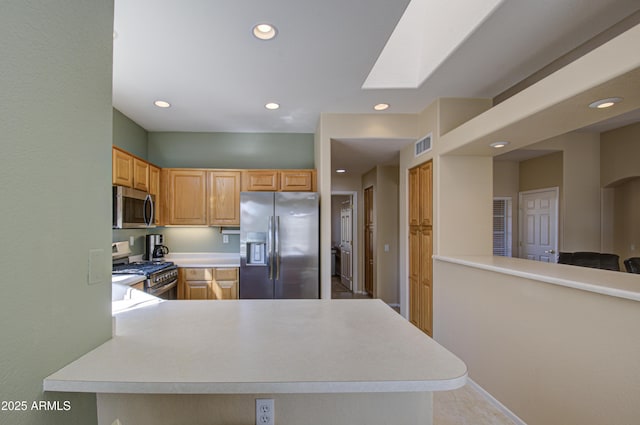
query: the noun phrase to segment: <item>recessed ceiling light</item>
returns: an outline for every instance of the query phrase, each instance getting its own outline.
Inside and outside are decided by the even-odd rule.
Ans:
[[[623,99],[619,97],[613,97],[611,98],[601,99],[593,102],[588,106],[591,108],[602,109],[611,107],[617,103],[621,102]]]
[[[279,108],[281,106],[277,103],[272,102],[265,104],[265,108],[271,110],[275,110]]]
[[[496,148],[502,148],[508,145],[510,143],[507,141],[500,141],[498,142],[494,142],[490,144],[491,147]]]
[[[275,27],[269,24],[265,23],[254,25],[253,30],[253,35],[257,38],[261,40],[269,40],[273,39],[276,35],[277,31]]]
[[[389,108],[390,106],[389,104],[385,103],[380,103],[375,105],[374,105],[373,109],[377,111],[383,111]]]
[[[156,100],[155,102],[154,100],[154,105],[161,108],[168,108],[172,105],[170,103],[162,100]]]
[[[346,173],[346,170],[344,169],[336,169],[336,173]]]

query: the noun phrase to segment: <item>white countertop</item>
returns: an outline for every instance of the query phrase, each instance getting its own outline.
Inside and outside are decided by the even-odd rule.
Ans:
[[[631,300],[640,301],[640,275],[618,271],[603,270],[562,264],[548,263],[523,259],[498,256],[440,256],[436,255],[432,257],[437,260],[516,276],[572,288]]]
[[[146,280],[146,276],[142,275],[130,274],[112,274],[112,284],[128,285],[131,286],[143,281]]]
[[[207,268],[206,267],[240,267],[240,255],[237,253],[170,253],[164,258],[168,261],[172,261],[179,267]]]
[[[458,358],[413,326],[380,300],[260,300],[192,301],[170,301],[118,314],[115,337],[44,380],[44,390],[49,391],[115,393],[221,394],[386,392],[407,392],[449,390],[463,386],[466,381],[466,365]]]

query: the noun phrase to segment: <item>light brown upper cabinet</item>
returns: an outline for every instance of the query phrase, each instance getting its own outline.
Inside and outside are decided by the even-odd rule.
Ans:
[[[314,179],[315,175],[313,170],[280,170],[280,191],[294,191],[301,192],[314,190]]]
[[[243,191],[277,191],[279,187],[279,175],[277,170],[247,170],[244,172],[243,183]]]
[[[133,156],[128,153],[117,148],[113,147],[112,150],[112,181],[113,185],[116,185],[128,187],[133,187],[134,173]]]
[[[223,170],[213,170],[208,172],[209,210],[209,224],[219,226],[240,225],[240,205],[241,175],[241,171]]]
[[[146,162],[134,157],[133,160],[133,171],[134,169],[133,178],[133,187],[136,189],[149,192],[149,164]]]
[[[152,167],[158,170],[159,169],[146,161],[117,147],[112,146],[112,184],[122,186],[128,187],[148,192],[154,194],[151,189],[151,177],[150,172]]]
[[[296,191],[300,192],[316,190],[316,175],[315,170],[306,169],[304,170],[246,170],[243,172],[242,191]]]
[[[167,176],[166,200],[167,204],[164,209],[167,214],[164,218],[165,224],[178,225],[201,225],[205,226],[208,224],[207,215],[207,170],[197,169],[165,169]]]

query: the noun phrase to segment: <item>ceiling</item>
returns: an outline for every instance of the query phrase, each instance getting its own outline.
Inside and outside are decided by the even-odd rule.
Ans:
[[[275,132],[314,133],[321,112],[342,113],[373,113],[373,104],[384,102],[392,106],[385,113],[418,113],[438,97],[493,97],[639,9],[638,0],[504,0],[497,5],[444,60],[417,88],[362,89],[364,84],[409,4],[409,0],[325,0],[321,1],[281,0],[184,0],[180,1],[134,0],[115,0],[113,80],[113,106],[149,131],[233,132]],[[347,150],[350,157],[384,162],[390,159],[389,147],[397,148],[408,141],[392,141],[379,149],[371,149],[372,143],[340,141],[335,149]],[[434,26],[440,17],[433,15],[436,8],[407,8],[425,15],[409,20],[415,27],[397,27],[405,33],[419,31],[415,23],[422,27]],[[275,39],[266,42],[256,39],[251,32],[253,25],[262,22],[274,24],[278,31]],[[152,104],[159,99],[171,102],[171,108],[161,109]],[[263,108],[267,102],[278,102],[282,107],[274,111]],[[475,0],[454,0],[461,10]],[[389,43],[388,49],[402,49],[402,43]],[[412,0],[428,4],[429,0]]]

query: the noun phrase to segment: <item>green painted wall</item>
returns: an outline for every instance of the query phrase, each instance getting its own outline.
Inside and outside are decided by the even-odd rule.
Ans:
[[[160,231],[154,233],[162,233],[165,239],[165,243],[172,252],[185,252],[204,253],[208,252],[229,253],[240,253],[240,246],[239,235],[229,235],[229,243],[223,244],[223,236],[218,227],[193,228],[167,227],[165,228],[155,229]]]
[[[90,2],[82,0],[55,1],[3,0],[0,15],[0,37],[2,41],[0,123],[0,232],[3,242],[0,246],[0,266],[3,272],[0,302],[0,401],[27,401],[27,411],[0,411],[0,423],[16,425],[93,424],[97,423],[95,395],[42,392],[43,379],[111,337],[110,231],[111,211],[110,199],[112,126],[111,88],[113,12],[113,0]],[[51,412],[32,410],[31,403],[43,399],[71,403],[69,411]],[[88,285],[90,250],[97,250],[93,269],[100,278],[96,284]]]
[[[121,148],[144,159],[148,158],[148,135],[147,131],[132,120],[123,114],[118,109],[113,108],[113,145]]]
[[[314,153],[313,134],[289,133],[199,133],[177,132],[149,132],[148,160],[161,167],[212,168],[314,168]]]

